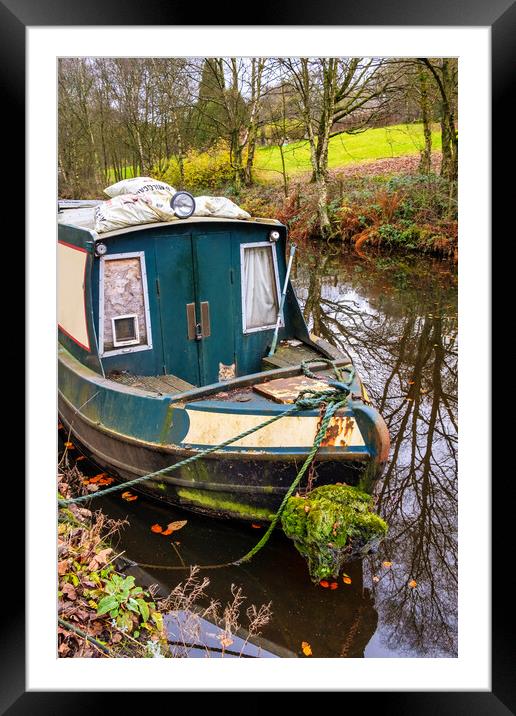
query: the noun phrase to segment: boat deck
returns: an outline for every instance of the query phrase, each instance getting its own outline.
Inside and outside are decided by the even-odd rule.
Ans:
[[[173,375],[145,376],[135,375],[126,371],[109,373],[109,379],[127,386],[138,388],[161,395],[178,394],[195,388],[195,386]]]
[[[172,374],[153,376],[146,376],[136,375],[126,371],[114,371],[108,375],[108,378],[124,385],[152,392],[158,395],[174,395],[193,390],[198,387]],[[302,361],[321,359],[321,353],[300,341],[294,340],[286,340],[280,342],[273,357],[265,356],[262,360],[261,371],[268,371],[296,366],[300,365]],[[233,388],[229,382],[228,391],[220,394],[225,398],[235,392],[242,393],[242,387]]]

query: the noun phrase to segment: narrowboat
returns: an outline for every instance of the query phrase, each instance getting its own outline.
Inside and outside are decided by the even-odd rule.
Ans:
[[[286,410],[302,389],[325,386],[334,373],[328,361],[344,370],[352,365],[351,357],[309,332],[287,272],[287,228],[277,220],[254,218],[246,220],[196,216],[170,221],[133,225],[99,234],[94,229],[94,204],[75,202],[58,212],[58,417],[76,445],[101,468],[122,481],[155,472],[239,434]],[[271,520],[312,446],[321,416],[320,410],[306,410],[283,417],[275,423],[168,474],[139,483],[138,489],[175,505],[212,516],[266,522]],[[354,373],[349,403],[334,415],[308,478],[313,486],[338,482],[356,486],[364,473],[378,477],[389,453],[389,436],[384,420],[371,403],[359,376]],[[307,360],[316,379],[306,376],[301,366]]]

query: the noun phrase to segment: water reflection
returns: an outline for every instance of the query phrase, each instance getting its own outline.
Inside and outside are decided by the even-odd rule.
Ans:
[[[371,557],[364,561],[365,581],[374,586],[376,608],[379,614],[379,628],[365,655],[454,656],[457,648],[457,335],[456,286],[453,270],[437,261],[372,259],[364,261],[352,255],[331,255],[309,257],[310,274],[298,271],[297,281],[305,306],[305,317],[314,330],[334,345],[346,348],[353,358],[375,403],[386,419],[392,442],[390,461],[376,491],[377,507],[390,526],[389,538],[381,549],[381,557]],[[390,568],[382,567],[383,561],[393,562]],[[414,589],[407,585],[412,579],[418,584]]]

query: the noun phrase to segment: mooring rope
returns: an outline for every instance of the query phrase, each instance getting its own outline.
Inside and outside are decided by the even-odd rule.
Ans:
[[[78,497],[58,500],[58,504],[62,506],[90,500],[131,486],[177,469],[225,447],[271,424],[285,416],[299,411],[313,409],[324,406],[324,413],[311,449],[298,473],[286,493],[267,530],[255,547],[239,559],[222,565],[208,565],[209,569],[222,566],[239,565],[250,560],[266,543],[275,527],[288,500],[298,485],[324,440],[328,426],[335,412],[348,403],[355,372],[352,366],[344,366],[350,375],[345,383],[341,371],[334,362],[326,359],[318,359],[314,361],[304,361],[301,365],[304,374],[308,377],[320,380],[321,376],[312,373],[306,365],[312,362],[326,362],[332,366],[338,381],[327,380],[329,389],[319,391],[308,389],[301,391],[293,405],[282,412],[259,424],[215,446],[210,447],[175,464],[103,490]],[[190,568],[185,566],[175,569],[185,569]],[[159,565],[141,565],[159,567]]]

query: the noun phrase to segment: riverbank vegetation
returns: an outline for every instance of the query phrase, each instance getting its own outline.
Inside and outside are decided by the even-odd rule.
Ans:
[[[58,653],[60,657],[149,657],[167,654],[168,647],[162,614],[157,608],[152,592],[137,585],[133,576],[126,576],[118,571],[115,566],[117,555],[111,545],[124,522],[107,519],[101,511],[95,512],[71,503],[67,508],[60,507],[58,514]],[[58,488],[60,497],[69,497],[82,486],[84,478],[77,468],[63,465],[58,477]]]
[[[250,641],[260,636],[261,630],[272,618],[271,603],[245,606],[246,598],[241,587],[232,584],[226,605],[209,598],[210,578],[200,575],[200,568],[194,565],[181,572],[180,582],[166,595],[156,583],[145,588],[138,583],[134,575],[128,574],[125,565],[131,565],[116,548],[119,532],[129,525],[127,520],[109,520],[102,511],[93,511],[73,503],[58,510],[58,656],[69,658],[186,658],[194,651],[203,656],[243,656]],[[60,463],[58,475],[58,497],[65,498],[91,493],[111,478],[105,477],[93,482],[83,474],[65,451]],[[208,625],[211,633],[205,633]]]
[[[344,58],[66,58],[59,61],[59,193],[62,198],[102,197],[102,189],[108,184],[129,176],[150,175],[168,179],[175,188],[198,193],[225,193],[268,216],[268,196],[271,210],[277,211],[280,199],[294,233],[357,241],[440,252],[453,252],[456,217],[458,149],[457,120],[457,61],[452,58]],[[414,179],[392,185],[394,171],[378,172],[377,186],[359,187],[361,177],[370,177],[370,162],[408,159]],[[347,169],[356,169],[356,182],[351,182]],[[304,222],[304,212],[312,218]]]

